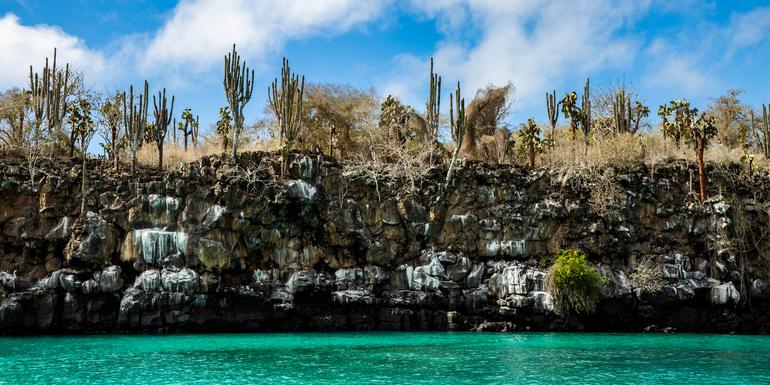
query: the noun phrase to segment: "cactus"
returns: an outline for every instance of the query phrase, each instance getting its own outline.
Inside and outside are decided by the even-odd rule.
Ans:
[[[224,78],[223,82],[226,98],[230,107],[234,120],[232,146],[232,151],[233,163],[236,160],[239,137],[243,128],[244,120],[243,110],[245,106],[250,100],[252,96],[254,85],[254,71],[249,69],[246,65],[245,60],[241,61],[239,54],[237,52],[235,43],[231,53],[227,54],[224,59]]]
[[[574,163],[576,158],[575,151],[575,146],[577,126],[580,119],[580,110],[577,106],[577,94],[574,92],[566,93],[561,102],[562,108],[562,112],[564,115],[565,119],[570,119],[570,128],[572,136],[572,146],[571,150]]]
[[[197,142],[199,125],[199,120],[198,115],[194,118],[189,107],[183,111],[181,115],[182,119],[176,129],[181,132],[183,136],[184,149],[185,153],[188,149],[188,138],[190,138],[194,147],[197,146]]]
[[[434,73],[434,67],[433,58],[431,58],[430,67],[429,97],[426,106],[426,120],[432,142],[437,142],[440,117],[440,104],[441,82],[441,76]]]
[[[648,107],[637,100],[633,109],[631,112],[634,118],[634,127],[631,132],[634,134],[638,132],[641,120],[649,115],[650,110]]]
[[[439,75],[434,73],[434,65],[433,58],[431,58],[430,65],[430,71],[429,94],[428,100],[426,104],[426,121],[431,143],[429,159],[429,165],[433,165],[433,156],[434,148],[438,143],[438,135],[440,120],[440,110],[441,78]]]
[[[152,127],[147,130],[158,149],[158,170],[163,171],[163,149],[168,128],[171,123],[171,117],[173,116],[173,112],[175,97],[172,96],[170,108],[169,110],[167,103],[166,89],[164,88],[158,92],[158,99],[153,94],[154,118],[154,123]]]
[[[49,68],[49,61],[47,57],[42,73],[34,73],[32,64],[29,75],[30,91],[34,121],[34,144],[38,145],[41,138],[41,127],[44,120],[47,124],[47,130],[49,134],[55,129],[60,130],[68,109],[69,79],[70,72],[68,62],[63,70],[57,70],[57,49],[54,47],[53,65]],[[74,143],[71,139],[69,144],[71,152],[74,151]]]
[[[110,158],[114,163],[115,173],[119,168],[119,151],[122,146],[122,137],[120,129],[122,114],[122,102],[123,94],[116,92],[101,105],[99,111],[101,116],[102,124],[106,127],[108,131],[105,142],[105,149],[109,151]]]
[[[555,90],[550,94],[546,93],[546,105],[547,109],[548,121],[551,127],[551,138],[555,135],[556,126],[558,121],[559,113],[558,109],[560,102],[557,102],[556,97],[556,92]]]
[[[760,130],[757,129],[753,110],[750,111],[750,118],[751,130],[755,143],[759,146],[766,158],[770,159],[770,120],[768,114],[768,106],[762,103],[762,118],[760,122]]]
[[[143,141],[147,125],[148,105],[149,96],[148,89],[148,83],[145,79],[143,93],[138,96],[138,104],[134,103],[133,85],[130,86],[128,99],[123,91],[123,123],[128,146],[132,154],[131,165],[132,174],[136,174],[136,165],[137,161],[136,154]]]
[[[228,145],[228,139],[231,126],[232,120],[228,107],[220,107],[219,114],[220,118],[216,124],[216,130],[222,139],[223,151],[227,151]]]
[[[612,107],[613,109],[613,114],[614,132],[617,133],[631,132],[631,126],[632,114],[630,97],[626,96],[625,91],[626,90],[620,89],[615,96]]]
[[[282,68],[280,81],[276,78],[268,90],[268,101],[278,121],[279,129],[279,140],[281,144],[281,178],[285,177],[288,170],[287,158],[300,132],[303,101],[304,83],[304,77],[291,72],[288,60],[284,57]]]
[[[584,93],[582,96],[582,103],[580,111],[580,125],[584,134],[584,140],[587,147],[589,144],[589,135],[592,128],[592,116],[591,112],[590,89],[590,79],[587,79],[584,89]]]
[[[529,160],[529,167],[533,170],[535,167],[535,161],[536,153],[543,150],[543,144],[540,136],[541,130],[539,126],[535,121],[534,118],[529,118],[526,124],[520,130],[521,139],[523,144],[523,148],[527,151]]]
[[[96,131],[96,125],[91,117],[91,106],[87,99],[81,98],[78,102],[70,106],[69,110],[70,114],[71,131],[74,133],[73,140],[79,141],[79,145],[82,164],[81,204],[80,212],[81,216],[85,214],[86,186],[86,179],[88,147]]]
[[[452,156],[447,173],[446,180],[447,185],[450,183],[453,169],[460,151],[465,135],[466,130],[465,109],[465,102],[464,98],[461,98],[461,91],[460,84],[458,81],[456,91],[454,94],[450,93],[450,125],[452,138],[455,143],[455,149]],[[454,108],[458,111],[456,120],[454,114]],[[453,102],[457,106],[453,108]]]
[[[688,142],[693,145],[697,158],[697,163],[699,178],[699,194],[701,202],[704,202],[706,198],[706,176],[704,162],[704,153],[705,149],[710,143],[710,142],[718,133],[714,118],[702,114],[685,130],[685,136]],[[697,109],[693,109],[693,115],[697,114]]]

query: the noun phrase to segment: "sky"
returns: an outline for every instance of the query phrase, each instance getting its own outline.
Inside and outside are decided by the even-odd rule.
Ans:
[[[459,80],[468,99],[481,87],[512,83],[515,89],[509,122],[513,125],[530,117],[545,122],[544,93],[554,90],[561,95],[574,89],[580,94],[587,77],[595,89],[622,81],[636,89],[641,100],[655,111],[658,105],[673,99],[688,99],[701,109],[731,88],[743,90],[742,100],[755,108],[770,101],[770,1],[638,0],[634,1],[576,0],[163,0],[0,0],[0,89],[26,86],[30,64],[39,69],[57,46],[59,62],[67,61],[84,73],[87,85],[104,94],[149,80],[152,93],[164,88],[176,96],[176,115],[187,106],[200,115],[203,129],[215,124],[219,108],[226,105],[222,84],[223,58],[234,44],[257,76],[254,96],[245,109],[247,123],[261,118],[266,110],[268,85],[280,72],[282,57],[288,58],[294,71],[304,74],[309,82],[346,84],[365,89],[374,88],[380,96],[394,95],[422,112],[427,98],[430,57],[443,80],[442,110],[448,113],[448,94]]]

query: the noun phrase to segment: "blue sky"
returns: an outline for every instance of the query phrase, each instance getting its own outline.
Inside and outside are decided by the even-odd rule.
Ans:
[[[743,99],[755,107],[770,101],[770,3],[758,1],[573,1],[376,0],[187,0],[183,1],[111,0],[74,1],[0,0],[0,89],[25,85],[29,63],[39,68],[56,45],[62,57],[84,72],[89,85],[104,93],[149,79],[152,90],[165,87],[177,96],[177,112],[188,106],[200,115],[205,128],[214,122],[219,107],[225,105],[221,82],[222,57],[234,41],[257,74],[256,94],[247,108],[247,120],[254,121],[265,111],[267,84],[280,71],[281,56],[288,56],[294,69],[306,75],[308,81],[343,83],[365,88],[374,87],[380,95],[395,94],[421,112],[424,108],[429,57],[434,56],[445,86],[461,81],[467,97],[484,85],[511,82],[516,88],[511,123],[525,121],[528,116],[545,121],[544,93],[554,89],[560,94],[572,90],[580,91],[587,76],[596,88],[621,80],[634,85],[643,101],[655,111],[657,105],[673,98],[688,98],[701,108],[730,88],[744,89]]]

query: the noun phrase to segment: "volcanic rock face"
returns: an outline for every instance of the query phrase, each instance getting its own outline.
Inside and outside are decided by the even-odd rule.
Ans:
[[[460,165],[452,186],[441,187],[443,170],[435,169],[417,193],[343,176],[339,167],[318,156],[294,155],[289,179],[282,182],[248,173],[259,164],[276,166],[266,154],[244,154],[237,167],[213,157],[160,174],[145,170],[137,177],[109,172],[93,161],[86,215],[79,216],[79,176],[68,176],[68,164],[58,165],[34,188],[18,162],[8,161],[0,169],[0,329],[6,333],[168,330],[504,330],[529,329],[588,330],[636,330],[673,327],[679,330],[761,332],[770,330],[767,300],[770,289],[763,263],[768,213],[761,206],[768,196],[763,180],[712,175],[712,187],[729,183],[731,194],[718,195],[699,205],[688,192],[689,172],[684,164],[671,164],[655,169],[616,170],[615,182],[622,192],[619,211],[599,212],[592,203],[591,181],[575,181],[575,175],[492,167],[474,163]],[[565,246],[582,249],[604,277],[603,297],[595,315],[562,317],[553,313],[553,299],[546,289],[547,257]],[[650,258],[661,268],[660,290],[645,289],[631,278],[637,261]]]

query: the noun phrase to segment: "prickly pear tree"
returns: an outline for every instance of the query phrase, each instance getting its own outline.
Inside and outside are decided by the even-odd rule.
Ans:
[[[657,114],[661,119],[661,125],[660,129],[663,136],[664,140],[673,134],[673,123],[669,119],[674,111],[666,104],[661,104],[658,109]],[[678,146],[678,140],[677,143]]]
[[[708,117],[702,113],[694,122],[690,121],[685,129],[685,137],[688,143],[692,144],[696,154],[699,179],[699,194],[701,202],[705,201],[706,197],[706,174],[704,160],[704,152],[713,138],[717,135],[718,131],[713,117]],[[697,109],[693,109],[693,115],[697,114]]]
[[[291,72],[288,60],[284,57],[280,80],[276,78],[268,90],[268,100],[278,122],[279,128],[279,140],[281,144],[281,177],[284,178],[288,171],[288,156],[293,147],[301,129],[301,122],[303,102],[304,84],[304,77]]]
[[[543,150],[543,143],[540,137],[541,129],[540,127],[533,118],[529,118],[526,124],[522,125],[520,132],[520,139],[522,142],[523,147],[521,147],[527,151],[529,162],[529,167],[534,170],[535,167],[535,158],[537,153]]]
[[[188,149],[188,138],[191,139],[193,146],[197,146],[197,142],[199,122],[198,117],[193,117],[190,107],[185,108],[181,115],[182,119],[177,128],[181,132],[183,136],[184,149],[185,153]]]
[[[447,186],[450,183],[453,169],[458,157],[465,135],[466,130],[465,99],[461,97],[461,91],[460,84],[458,81],[456,91],[454,94],[450,93],[450,126],[452,138],[455,144],[455,148],[447,172],[446,181]],[[455,119],[455,108],[457,112],[457,116]],[[455,107],[452,106],[454,102]]]
[[[124,91],[123,96],[123,121],[125,136],[131,154],[131,166],[132,174],[135,174],[136,170],[137,158],[136,154],[144,139],[145,131],[147,126],[148,106],[149,95],[148,90],[148,82],[145,81],[142,95],[138,93],[136,103],[133,91],[133,85],[130,86],[128,97]]]
[[[78,102],[70,106],[70,115],[71,129],[74,133],[75,140],[79,141],[79,146],[82,163],[81,205],[80,213],[82,217],[85,213],[86,187],[87,160],[88,148],[93,137],[96,132],[96,125],[91,117],[91,106],[89,101],[82,97]]]
[[[220,136],[222,143],[223,147],[223,151],[227,151],[229,134],[231,129],[232,122],[232,118],[228,107],[221,107],[219,110],[219,119],[216,124],[216,133]]]
[[[575,158],[575,149],[576,133],[580,118],[581,112],[577,105],[577,94],[574,92],[567,93],[561,101],[561,110],[564,115],[565,119],[570,119],[570,128],[572,136],[572,146],[573,162]]]
[[[582,97],[582,101],[579,116],[580,126],[584,134],[584,140],[587,147],[589,143],[589,135],[591,131],[592,127],[591,103],[590,96],[590,79],[587,78]]]
[[[245,60],[241,61],[240,56],[237,51],[234,43],[232,51],[224,57],[224,78],[223,82],[225,93],[234,121],[232,128],[232,152],[233,162],[235,162],[237,155],[237,149],[240,135],[243,129],[244,119],[243,111],[245,106],[250,100],[252,96],[254,85],[254,71],[249,69],[246,65]]]
[[[117,173],[119,167],[119,153],[123,145],[123,136],[120,129],[122,123],[123,113],[122,109],[123,105],[123,93],[117,92],[103,102],[99,109],[100,121],[106,131],[102,135],[105,142],[105,147],[109,154],[110,158],[114,163],[114,168]]]
[[[678,148],[679,147],[689,128],[693,125],[697,117],[698,109],[690,109],[690,103],[685,100],[675,100],[666,105],[659,106],[658,114],[662,119],[662,130],[664,137],[669,137],[673,138]],[[668,116],[673,116],[673,120],[669,121]]]
[[[637,100],[631,112],[633,119],[633,129],[632,133],[637,133],[639,129],[642,119],[649,116],[650,110],[646,105]]]
[[[158,94],[157,100],[154,94],[153,96],[154,116],[154,124],[148,131],[158,150],[158,170],[163,170],[163,149],[167,132],[172,120],[175,97],[172,95],[170,109],[168,105],[168,101],[165,87]]]

